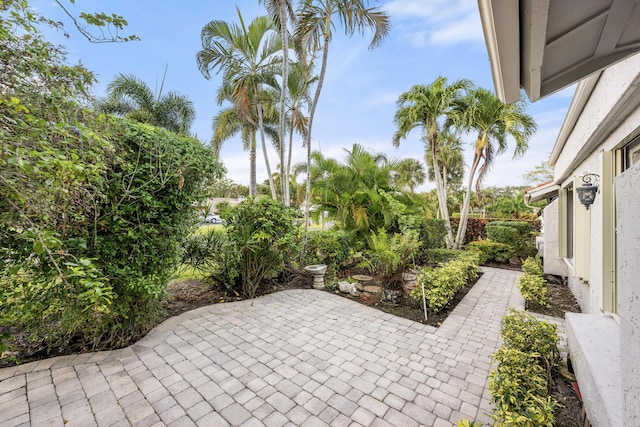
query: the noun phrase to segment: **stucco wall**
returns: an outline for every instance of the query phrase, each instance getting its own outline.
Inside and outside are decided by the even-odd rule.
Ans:
[[[564,277],[567,277],[567,267],[564,261],[559,254],[559,200],[556,199],[544,208],[544,231],[543,235],[544,243],[544,272],[547,274],[552,274]]]
[[[623,393],[625,426],[640,426],[640,270],[640,223],[638,219],[640,212],[640,165],[636,165],[616,178],[617,239],[618,269],[618,294],[620,326],[622,389]]]

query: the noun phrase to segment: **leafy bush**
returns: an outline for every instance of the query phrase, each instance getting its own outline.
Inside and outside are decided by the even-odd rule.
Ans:
[[[485,240],[480,240],[478,241],[470,242],[467,246],[468,250],[476,252],[479,254],[479,263],[483,265],[490,262],[506,263],[514,254],[512,247],[506,244]]]
[[[555,424],[554,410],[558,402],[548,393],[546,372],[536,361],[534,354],[523,352],[515,348],[502,347],[492,356],[498,367],[490,372],[488,388],[495,406],[493,417],[496,422],[495,426],[514,427],[551,427]]]
[[[491,371],[489,378],[489,390],[496,406],[494,417],[497,426],[554,426],[554,410],[558,402],[548,393],[551,382],[551,371],[556,365],[559,356],[557,345],[558,338],[556,325],[540,321],[524,312],[511,309],[508,315],[503,317],[501,332],[504,344],[492,357],[497,363],[497,368]]]
[[[422,300],[423,296],[422,290],[424,286],[424,294],[428,304],[432,311],[437,313],[441,310],[450,302],[457,292],[465,286],[469,280],[477,279],[478,271],[478,255],[472,252],[466,251],[458,255],[458,257],[436,268],[423,270],[419,275],[416,288],[411,292],[411,296],[416,300]]]
[[[239,268],[239,260],[235,250],[232,246],[226,233],[215,229],[211,229],[202,234],[193,234],[186,239],[182,246],[182,251],[181,262],[182,266],[190,267],[201,273],[209,276],[215,284],[229,290],[238,288]]]
[[[547,306],[547,283],[544,277],[525,274],[518,279],[518,287],[527,304],[533,304],[541,306]]]
[[[285,261],[288,261],[296,250],[300,242],[298,236],[299,229],[295,226],[296,212],[291,208],[286,208],[280,203],[269,198],[256,199],[249,198],[229,211],[229,215],[227,219],[227,233],[233,248],[239,257],[239,267],[243,292],[250,298],[254,298],[263,280],[274,277],[284,269]]]
[[[429,218],[421,220],[420,237],[424,250],[445,248],[445,238],[447,233],[445,221],[441,219]]]
[[[319,231],[309,231],[308,238],[302,261],[302,265],[327,264],[328,270],[332,270],[334,274],[340,268],[344,265],[350,254],[349,235],[343,231],[331,229]]]
[[[502,322],[501,335],[504,341],[504,345],[510,348],[529,353],[535,353],[545,360],[538,363],[547,368],[555,365],[559,358],[559,351],[557,345],[558,337],[557,326],[553,324],[539,320],[523,311],[511,309],[509,313],[503,317]]]
[[[204,197],[204,178],[221,171],[208,150],[196,139],[177,136],[167,131],[106,116],[99,116],[86,108],[91,103],[90,88],[95,76],[81,66],[67,66],[64,50],[48,43],[33,24],[40,19],[22,0],[8,3],[0,23],[0,79],[3,83],[0,98],[0,242],[0,313],[0,325],[29,330],[31,339],[46,349],[63,348],[73,342],[91,348],[108,348],[123,345],[145,333],[161,310],[161,302],[167,281],[175,269],[181,241],[188,235],[196,219],[195,204]]]
[[[522,221],[495,221],[487,224],[486,229],[488,239],[493,241],[510,245],[513,249],[516,256],[523,259],[535,253],[534,241],[532,235],[533,228],[531,223]]]
[[[528,257],[523,263],[522,268],[524,273],[525,274],[518,279],[518,287],[527,304],[533,304],[546,307],[548,291],[547,283],[543,275],[543,270],[539,258]]]
[[[433,266],[446,263],[455,258],[462,252],[461,250],[445,249],[430,249],[425,251],[426,257],[425,263],[428,265],[433,265]]]
[[[544,274],[542,266],[539,257],[533,258],[535,257],[529,257],[523,262],[522,267],[523,272],[526,274],[538,276],[543,276]]]
[[[487,234],[487,238],[491,241],[506,244],[510,246],[515,249],[519,244],[520,236],[517,229],[504,225],[499,225],[504,223],[494,222],[487,224],[486,228]]]

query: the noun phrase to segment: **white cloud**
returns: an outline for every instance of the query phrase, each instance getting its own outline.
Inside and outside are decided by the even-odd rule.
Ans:
[[[401,39],[409,41],[414,47],[425,47],[431,45],[444,46],[467,42],[477,42],[481,44],[484,40],[476,0],[391,0],[383,6],[390,14],[395,22],[394,30],[399,34]]]

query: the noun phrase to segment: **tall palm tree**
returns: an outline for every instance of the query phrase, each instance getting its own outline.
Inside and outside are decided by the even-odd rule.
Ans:
[[[196,114],[193,103],[184,95],[171,91],[162,95],[162,85],[158,94],[154,94],[150,87],[142,80],[133,75],[118,74],[107,86],[107,97],[98,101],[95,107],[100,111],[123,116],[164,128],[180,134],[188,134]]]
[[[454,107],[467,90],[471,89],[471,83],[467,80],[458,80],[448,85],[446,78],[441,76],[429,85],[415,85],[407,92],[401,94],[397,102],[398,109],[394,117],[397,128],[392,141],[395,146],[399,146],[401,140],[405,138],[414,129],[419,127],[423,128],[426,145],[426,150],[431,153],[431,167],[434,172],[440,214],[445,223],[447,231],[446,240],[448,248],[452,247],[454,243],[449,221],[449,214],[447,204],[447,194],[438,160],[438,136],[448,124],[457,122],[456,115],[461,115]]]
[[[460,214],[460,222],[457,233],[454,248],[459,248],[463,243],[465,238],[470,202],[471,189],[475,178],[476,193],[478,191],[484,178],[492,167],[495,157],[505,152],[508,147],[507,138],[511,137],[515,143],[514,158],[521,156],[527,151],[529,138],[535,133],[537,127],[533,118],[525,112],[526,102],[523,96],[518,102],[511,104],[503,104],[492,91],[480,88],[469,92],[457,109],[462,115],[464,128],[477,132],[477,138],[475,144],[473,161],[470,169],[464,202]]]
[[[298,58],[306,64],[312,63],[317,52],[322,52],[322,57],[317,85],[309,113],[309,120],[306,135],[307,157],[308,163],[311,159],[311,141],[313,121],[326,74],[329,48],[336,20],[341,24],[345,33],[350,36],[357,32],[362,34],[371,29],[374,33],[370,45],[373,48],[380,45],[390,30],[390,20],[389,15],[378,7],[367,7],[369,0],[301,0],[298,23],[295,29],[295,38],[298,42]],[[308,173],[306,185],[307,202],[310,197],[310,177]]]
[[[202,48],[196,55],[197,64],[202,74],[209,80],[211,71],[223,72],[223,84],[228,84],[231,89],[229,95],[238,112],[250,122],[254,119],[260,136],[273,199],[276,195],[267,153],[263,115],[264,111],[262,91],[265,85],[273,85],[282,44],[272,20],[266,16],[258,16],[247,27],[238,8],[239,24],[217,20],[211,21],[204,26],[201,33]],[[254,181],[250,183],[250,195],[256,195],[256,184],[254,175]]]
[[[408,187],[410,192],[414,193],[415,187],[424,183],[426,179],[426,175],[423,164],[419,160],[412,158],[401,159],[397,166],[396,174],[396,181],[400,187]]]
[[[282,41],[282,57],[281,82],[279,127],[278,125],[279,139],[281,142],[285,142],[285,125],[286,103],[289,86],[289,34],[288,27],[289,17],[295,20],[295,15],[292,7],[291,0],[260,0],[260,2],[265,4],[268,12],[276,24],[280,31],[280,37]],[[290,197],[288,187],[289,181],[288,177],[289,169],[284,167],[286,153],[285,144],[281,143],[279,149],[279,155],[282,173],[286,176],[281,181],[281,191],[283,202],[286,206],[290,206]],[[289,145],[289,158],[291,155],[290,151],[293,146]]]

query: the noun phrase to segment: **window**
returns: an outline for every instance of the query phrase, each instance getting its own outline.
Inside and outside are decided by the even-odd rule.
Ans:
[[[622,172],[626,170],[635,165],[640,163],[640,135],[638,135],[627,144],[621,148],[622,166]]]

